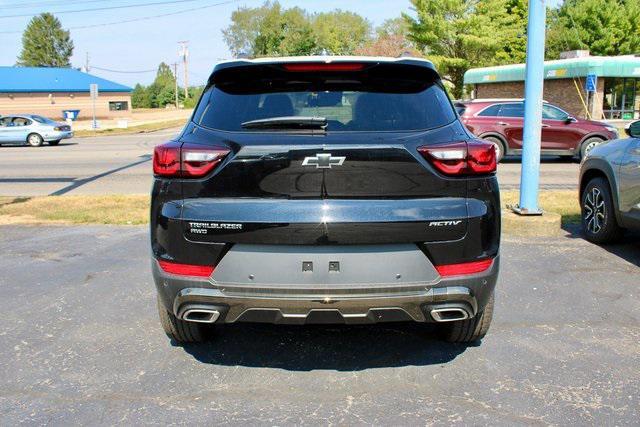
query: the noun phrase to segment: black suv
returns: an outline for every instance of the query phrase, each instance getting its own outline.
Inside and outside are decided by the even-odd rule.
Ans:
[[[191,119],[177,139],[154,148],[151,218],[152,271],[158,292],[158,307],[164,331],[178,342],[202,341],[212,325],[242,321],[290,324],[323,323],[359,324],[392,321],[440,322],[445,340],[466,343],[482,338],[488,330],[493,310],[493,293],[499,270],[500,209],[494,145],[475,139],[461,123],[431,62],[412,58],[388,59],[359,57],[303,57],[282,59],[236,60],[216,65]]]

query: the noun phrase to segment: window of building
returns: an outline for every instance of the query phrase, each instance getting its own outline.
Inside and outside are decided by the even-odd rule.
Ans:
[[[640,79],[636,78],[605,78],[605,84],[603,106],[603,112],[606,119],[617,119],[630,120],[640,118]]]
[[[109,102],[109,110],[112,111],[123,111],[128,110],[128,102],[126,101],[113,101]]]

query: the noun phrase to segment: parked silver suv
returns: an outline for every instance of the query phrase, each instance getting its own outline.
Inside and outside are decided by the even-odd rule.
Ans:
[[[636,121],[626,126],[626,131],[630,138],[614,140],[595,147],[588,154],[581,166],[580,177],[580,197],[583,231],[586,238],[594,243],[603,243],[612,241],[619,237],[624,229],[633,229],[640,230],[640,121]]]
[[[39,146],[46,142],[50,145],[57,145],[63,139],[71,138],[73,134],[70,126],[65,123],[60,123],[39,115],[25,114],[0,116],[0,144],[13,144]]]

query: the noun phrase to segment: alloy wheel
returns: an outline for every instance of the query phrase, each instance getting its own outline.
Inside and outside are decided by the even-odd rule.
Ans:
[[[585,220],[587,223],[587,228],[591,233],[595,234],[599,233],[604,225],[606,212],[605,207],[605,203],[600,190],[596,187],[586,194],[584,206],[585,210]]]
[[[589,140],[588,140],[584,146],[582,154],[582,158],[586,157],[591,150],[603,142],[601,139],[597,138],[593,138]]]
[[[30,134],[27,141],[31,146],[38,146],[42,144],[42,139],[39,135],[35,134]]]

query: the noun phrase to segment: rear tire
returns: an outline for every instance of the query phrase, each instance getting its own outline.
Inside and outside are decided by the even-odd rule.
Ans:
[[[492,143],[495,147],[496,151],[496,162],[499,163],[504,157],[506,153],[506,147],[502,140],[500,138],[492,136],[488,136],[483,138],[481,138],[488,142]]]
[[[589,138],[583,142],[580,148],[580,159],[584,159],[586,155],[587,155],[589,151],[605,141],[604,139],[597,137],[593,137]]]
[[[587,240],[598,244],[611,242],[621,237],[622,231],[616,220],[611,192],[608,181],[601,177],[596,177],[588,182],[583,192],[581,199],[581,222],[583,234]]]
[[[477,313],[475,317],[468,319],[459,321],[451,322],[445,325],[442,331],[443,339],[448,342],[455,343],[472,343],[482,339],[488,331],[491,323],[494,307],[494,294],[492,293],[483,311]]]
[[[50,141],[49,140],[48,145],[53,146],[57,146],[59,144],[60,140],[56,140],[54,141]]]
[[[207,337],[207,326],[197,323],[185,321],[179,319],[171,313],[167,311],[158,294],[157,299],[157,306],[162,327],[168,337],[180,343],[198,343],[206,341]]]
[[[37,147],[41,146],[43,143],[43,137],[36,133],[31,133],[33,134],[29,134],[26,141],[30,146]]]

